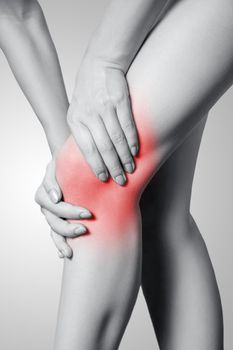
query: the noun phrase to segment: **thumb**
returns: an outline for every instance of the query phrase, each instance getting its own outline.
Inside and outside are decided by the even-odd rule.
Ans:
[[[49,192],[49,196],[52,202],[56,204],[57,203],[61,200],[61,193],[60,189],[58,190],[54,188],[52,188]]]
[[[59,185],[58,185],[55,173],[55,163],[53,159],[48,165],[46,169],[46,172],[45,177],[43,183],[44,187],[50,198],[52,202],[56,204],[57,203],[61,200],[62,196],[62,194]]]

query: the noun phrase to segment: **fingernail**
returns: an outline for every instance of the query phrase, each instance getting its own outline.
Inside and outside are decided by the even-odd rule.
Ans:
[[[103,172],[98,175],[98,176],[100,180],[105,182],[106,180],[107,182],[107,176],[105,172]]]
[[[73,256],[72,252],[67,252],[66,258],[70,258],[68,259],[72,258],[72,254]]]
[[[58,254],[59,258],[64,258],[64,256],[62,252],[58,251]]]
[[[133,156],[136,156],[138,152],[138,147],[137,146],[133,146],[132,148],[131,146],[131,152]]]
[[[86,232],[86,228],[84,227],[77,227],[74,229],[74,233],[77,234],[84,234]]]
[[[81,216],[79,217],[84,219],[87,218],[91,218],[92,216],[92,214],[91,213],[87,211],[82,211],[84,212],[81,212],[79,216]]]
[[[130,173],[132,173],[134,171],[135,167],[133,161],[132,163],[128,163],[124,165],[125,170]]]
[[[126,180],[126,178],[124,174],[122,174],[117,176],[116,177],[115,179],[116,181],[119,185],[124,185],[124,184]]]
[[[72,255],[70,251],[68,250],[70,249],[62,249],[62,253],[64,258],[70,258]]]
[[[56,190],[52,189],[51,189],[49,193],[50,197],[54,204],[55,203],[56,204],[58,202],[59,198]]]

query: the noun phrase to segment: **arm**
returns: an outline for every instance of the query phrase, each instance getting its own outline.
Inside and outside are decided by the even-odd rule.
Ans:
[[[61,71],[56,51],[47,27],[43,13],[37,1],[32,0],[24,1],[19,0],[8,2],[5,0],[0,0],[0,45],[21,88],[31,105],[43,127],[53,156],[65,141],[70,133],[66,120],[66,115],[68,107],[68,102]],[[65,240],[65,236],[73,237],[85,232],[85,225],[77,224],[71,224],[59,218],[73,218],[78,219],[91,217],[89,211],[84,208],[72,206],[73,205],[61,201],[62,194],[56,180],[55,173],[54,160],[52,160],[47,168],[45,177],[37,192],[36,197],[37,202],[41,205],[44,214],[52,229],[51,235],[58,249],[65,255],[71,256],[71,250]]]
[[[1,10],[0,23],[0,45],[21,88],[31,105],[43,127],[52,153],[62,145],[70,133],[66,120],[66,114],[69,105],[55,48],[49,33],[43,13],[37,1],[12,1],[10,9],[8,5],[2,6],[7,1],[0,1]]]
[[[132,173],[135,167],[133,157],[137,155],[139,146],[136,128],[132,114],[128,87],[125,76],[128,69],[144,40],[156,22],[160,19],[163,12],[173,0],[113,0],[108,7],[103,19],[92,37],[85,54],[77,76],[74,92],[68,114],[68,122],[75,140],[89,165],[97,177],[104,182],[108,179],[108,171],[112,178],[120,185],[124,185],[126,181],[124,171]]]
[[[87,54],[98,58],[122,70],[126,74],[128,69],[140,47],[154,26],[159,20],[167,8],[175,0],[112,0],[105,13],[102,21],[98,27],[91,40],[87,50]]]

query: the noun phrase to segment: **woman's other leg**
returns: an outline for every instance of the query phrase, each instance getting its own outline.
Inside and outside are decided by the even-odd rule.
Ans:
[[[142,286],[153,324],[161,350],[197,350],[218,350],[223,349],[223,326],[221,304],[217,285],[213,270],[204,241],[189,211],[193,177],[200,142],[206,118],[196,126],[190,135],[178,148],[163,165],[153,179],[143,194],[140,204],[143,221],[143,252],[142,275]]]
[[[160,169],[143,197],[142,202],[146,208],[143,212],[144,219],[143,250],[143,288],[158,337],[162,349],[222,349],[222,324],[221,305],[214,275],[205,245],[189,212],[189,198],[191,191],[192,178],[203,125],[196,126],[204,117],[222,94],[232,85],[233,77],[233,5],[231,1],[199,1],[183,0],[176,3],[153,31],[138,54],[128,74],[129,85],[133,103],[134,115],[143,106],[153,126],[157,141],[156,151]]]
[[[233,79],[233,4],[231,0],[224,0],[220,2],[216,0],[177,0],[150,34],[138,53],[129,70],[127,76],[133,106],[133,110],[136,120],[138,110],[144,110],[144,118],[148,117],[151,122],[151,129],[154,133],[158,146],[156,150],[159,161],[158,167],[165,161],[174,150],[184,139],[201,118],[205,115],[228,88],[232,85]]]

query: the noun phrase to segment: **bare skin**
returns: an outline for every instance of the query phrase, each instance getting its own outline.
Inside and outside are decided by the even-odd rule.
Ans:
[[[202,121],[195,128],[187,139],[181,144],[160,169],[146,189],[142,196],[140,203],[142,218],[143,242],[142,281],[142,287],[158,341],[161,349],[223,349],[223,324],[221,304],[217,285],[212,267],[205,244],[195,223],[189,211],[192,183],[200,141],[206,120],[205,116]],[[197,327],[198,323],[202,327]]]
[[[232,83],[233,75],[233,23],[232,19],[233,7],[231,1],[198,1],[185,0],[177,2],[153,31],[134,60],[127,75],[131,97],[135,104],[146,106],[155,137],[159,141],[153,155],[159,159],[155,177],[151,183],[154,193],[145,192],[149,199],[158,198],[154,207],[161,210],[158,215],[144,216],[143,246],[142,277],[142,284],[161,349],[214,349],[218,350],[222,348],[222,331],[221,308],[215,280],[206,249],[196,227],[189,214],[190,193],[195,162],[204,122],[194,129],[200,121],[205,119],[207,112]],[[70,242],[74,250],[74,259],[65,261],[62,294],[55,345],[55,349],[117,349],[131,312],[140,283],[141,249],[141,229],[139,224],[133,232],[128,232],[128,238],[107,253],[104,245],[96,246],[92,254],[87,255],[88,244],[92,244],[92,236],[87,236]],[[190,282],[190,275],[195,282],[195,290]],[[142,210],[147,210],[142,197]],[[164,293],[165,288],[169,288],[169,293]],[[165,252],[169,252],[169,260]],[[168,304],[170,312],[166,310]]]
[[[154,151],[154,156],[159,158],[157,173],[149,186],[155,187],[152,192],[150,187],[142,200],[143,215],[148,209],[148,198],[156,204],[144,218],[142,277],[142,285],[161,349],[189,349],[218,350],[223,348],[222,339],[222,312],[217,286],[206,248],[189,211],[191,188],[197,153],[207,113],[225,91],[233,84],[233,23],[232,19],[233,9],[231,2],[208,2],[186,0],[178,2],[167,14],[151,34],[139,52],[130,69],[127,76],[135,114],[137,110],[136,105],[146,106],[148,116],[152,122],[155,138],[159,140],[158,145]],[[134,233],[134,240],[129,240],[133,233],[129,232],[128,239],[103,256],[104,242],[92,249],[92,236],[84,237],[70,242],[74,251],[74,259],[65,261],[62,294],[55,345],[55,349],[117,349],[137,294],[139,269],[132,280],[127,278],[129,271],[134,271],[139,261],[135,256],[140,248],[140,226]],[[82,312],[85,316],[80,326]],[[90,250],[93,260],[88,258]],[[127,255],[124,247],[128,246]],[[90,275],[82,273],[89,271]]]
[[[66,116],[69,104],[65,89],[57,54],[53,43],[42,11],[39,4],[36,0],[0,0],[0,47],[7,59],[10,67],[16,79],[43,127],[49,146],[52,155],[62,146],[69,135],[70,131],[66,120]],[[90,217],[91,215],[86,208],[74,207],[61,201],[61,196],[57,184],[52,183],[54,191],[51,191],[50,180],[46,178],[40,188],[42,194],[47,193],[47,198],[46,207],[49,211],[51,205],[59,200],[59,204],[56,205],[56,215],[69,218],[79,218]],[[65,253],[64,248],[69,249],[65,243],[65,238],[64,221],[60,221],[61,224],[56,231],[62,232],[62,236],[52,230],[51,235],[56,246]],[[77,225],[69,225],[67,232],[70,236],[85,233],[86,229],[81,223]],[[51,170],[53,165],[49,165],[47,171],[47,175]],[[55,196],[59,193],[60,197]]]
[[[166,7],[174,1],[170,0],[118,0],[109,2],[101,22],[92,36],[77,75],[74,91],[67,117],[67,120],[74,138],[78,146],[94,174],[102,181],[106,181],[109,174],[116,183],[121,186],[126,183],[125,174],[134,172],[134,156],[138,153],[139,145],[135,124],[131,109],[128,88],[125,75],[137,52],[149,32],[161,16]]]
[[[151,29],[162,17],[167,8],[173,4],[176,0],[128,0],[126,4],[125,0],[111,0],[108,5],[102,20],[90,40],[77,75],[72,99],[67,115],[67,121],[73,136],[88,165],[99,181],[104,182],[111,178],[120,186],[126,185],[126,173],[130,174],[134,172],[135,166],[133,158],[138,152],[138,139],[132,114],[127,81],[125,76],[138,50]],[[67,217],[67,210],[64,217],[58,209],[62,195],[55,178],[53,158],[47,169],[45,177],[36,194],[36,201],[41,207],[45,217],[52,229],[52,236],[59,251],[59,257],[72,257],[71,247],[67,244],[65,237],[69,237],[72,227],[61,219]],[[54,125],[53,130],[57,130],[57,125]]]

